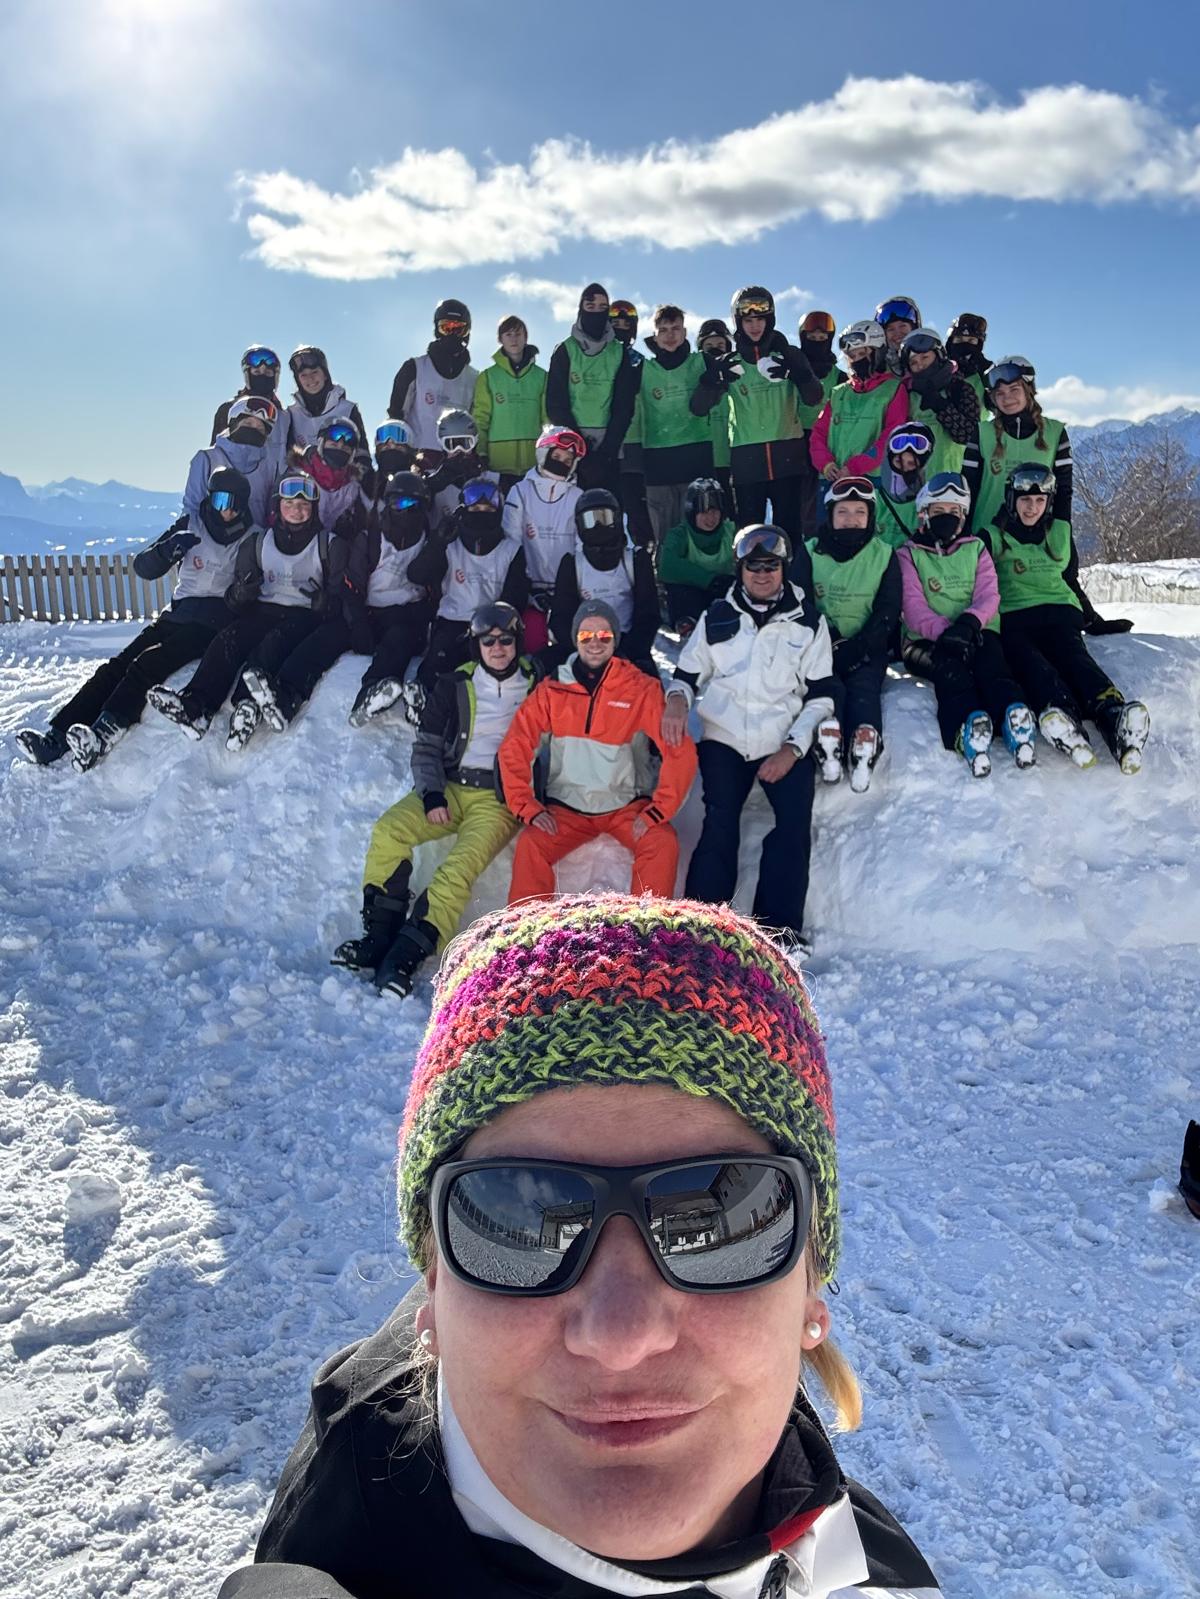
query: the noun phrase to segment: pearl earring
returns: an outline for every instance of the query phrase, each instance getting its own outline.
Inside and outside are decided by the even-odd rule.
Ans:
[[[805,1330],[808,1337],[814,1340],[820,1340],[823,1334],[823,1330],[821,1324],[815,1321],[810,1321],[806,1326]]]
[[[419,1335],[419,1342],[423,1349],[427,1351],[433,1350],[434,1336],[433,1331],[427,1328],[422,1331]]]

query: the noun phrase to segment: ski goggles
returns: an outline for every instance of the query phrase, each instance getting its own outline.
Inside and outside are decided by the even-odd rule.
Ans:
[[[898,454],[907,450],[919,456],[924,456],[932,451],[932,442],[926,435],[913,432],[900,432],[894,434],[888,439],[887,446],[889,454]]]
[[[1008,360],[994,365],[988,371],[985,378],[988,389],[993,390],[1001,384],[1022,381],[1032,381],[1035,375],[1033,367],[1025,361]]]
[[[308,353],[294,357],[290,363],[291,369],[294,373],[310,370],[325,370],[325,362],[320,355],[313,353]]]
[[[615,643],[615,635],[611,629],[580,629],[576,634],[576,644],[601,643]]]
[[[486,480],[472,480],[465,484],[461,492],[463,506],[471,507],[479,505],[498,506],[500,502],[498,485]]]
[[[444,439],[441,444],[443,451],[448,454],[459,453],[468,453],[474,450],[477,442],[476,435],[453,435]]]
[[[406,445],[411,444],[411,432],[407,425],[401,421],[389,421],[382,424],[376,429],[374,439],[377,447],[388,444],[397,445]]]
[[[604,506],[593,508],[588,508],[580,512],[578,516],[579,522],[583,529],[592,530],[598,528],[612,528],[616,523],[617,514],[612,508]]]
[[[287,476],[280,481],[277,492],[280,500],[304,499],[315,503],[319,496],[319,487],[310,476]]]
[[[610,304],[608,312],[610,320],[638,320],[638,313],[636,307],[630,302],[618,300]]]
[[[956,319],[952,335],[955,339],[968,338],[977,338],[981,343],[986,339],[987,331],[987,320],[981,316],[969,313],[964,313]]]
[[[253,350],[245,358],[244,365],[251,370],[273,369],[278,370],[280,366],[279,358],[274,352],[267,349]]]
[[[404,511],[410,510],[420,507],[423,503],[417,496],[407,493],[399,493],[386,497],[385,503],[390,510]]]
[[[827,504],[854,500],[875,503],[875,487],[869,478],[857,475],[848,475],[834,480],[826,492],[825,497]],[[927,440],[921,439],[922,448],[928,448]],[[906,439],[914,435],[904,435]],[[912,445],[903,445],[906,449]]]
[[[218,513],[235,509],[236,503],[234,495],[230,491],[219,490],[210,493],[208,499],[213,509]]]
[[[790,558],[791,551],[786,536],[775,528],[763,527],[758,529],[746,530],[738,535],[734,547],[735,562],[747,561],[754,556],[781,562]]]
[[[918,330],[906,336],[903,342],[903,348],[909,353],[923,353],[935,351],[941,342],[935,333],[922,330]]]
[[[356,445],[358,441],[357,430],[348,424],[340,422],[336,422],[329,425],[324,431],[324,436],[327,441],[343,444]]]
[[[632,1219],[660,1275],[672,1288],[689,1293],[733,1292],[764,1285],[788,1274],[802,1257],[812,1206],[812,1182],[801,1160],[783,1156],[718,1155],[645,1165],[614,1167],[503,1158],[449,1162],[437,1168],[432,1181],[431,1212],[440,1259],[455,1277],[473,1287],[510,1296],[545,1297],[569,1291],[581,1278],[607,1220],[618,1215]]]
[[[747,317],[754,316],[766,318],[773,314],[773,307],[770,302],[760,299],[745,299],[738,302],[735,313],[739,317]]]
[[[836,324],[831,314],[824,312],[814,312],[807,315],[802,322],[799,329],[800,335],[809,337],[822,335],[831,339],[836,332]]]
[[[440,318],[435,323],[435,332],[438,337],[452,337],[463,338],[470,330],[470,322],[460,318]]]
[[[488,633],[477,638],[481,647],[491,647],[516,646],[516,633],[511,631],[500,631]]]
[[[906,298],[895,298],[883,302],[877,309],[875,319],[880,325],[885,326],[893,320],[906,320],[916,325],[920,322],[916,306]]]

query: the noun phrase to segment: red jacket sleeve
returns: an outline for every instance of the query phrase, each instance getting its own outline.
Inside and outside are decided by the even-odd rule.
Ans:
[[[542,736],[549,732],[549,708],[546,701],[545,683],[539,685],[523,701],[501,743],[497,756],[506,807],[521,821],[527,823],[545,808],[537,798],[532,782],[532,769]]]

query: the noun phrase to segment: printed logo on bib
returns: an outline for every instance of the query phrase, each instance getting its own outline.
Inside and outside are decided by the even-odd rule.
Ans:
[[[570,381],[574,384],[578,384],[582,382],[582,374],[573,370],[570,374]]]
[[[432,391],[426,391],[424,398],[424,403],[428,406],[432,406],[435,402],[436,397]]]
[[[502,404],[506,403],[506,396],[502,393],[498,393],[493,396],[495,404]]]
[[[1020,575],[1025,573],[1028,569],[1026,565],[1023,561],[1018,559],[1014,561],[1013,569],[1015,574]]]
[[[193,555],[192,560],[192,565],[195,570],[203,570],[205,565],[203,557],[197,555]]]
[[[821,583],[816,583],[814,586],[815,595],[819,598],[824,596],[825,592],[825,585]]]
[[[943,586],[941,581],[935,577],[929,578],[929,587],[932,592],[938,593],[942,592]]]
[[[466,579],[466,575],[464,571],[460,569],[456,569],[454,576],[454,580],[458,583],[464,583]]]
[[[664,392],[662,388],[656,386],[651,391],[652,395],[655,400],[662,400],[664,397]]]
[[[743,382],[738,385],[739,390],[745,399],[749,397],[749,390],[746,384]]]

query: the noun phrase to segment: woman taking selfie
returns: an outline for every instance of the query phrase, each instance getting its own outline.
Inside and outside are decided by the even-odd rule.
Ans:
[[[843,1476],[804,1384],[811,1368],[848,1427],[862,1408],[855,1378],[833,1345],[822,1287],[836,1267],[839,1235],[832,1102],[822,1041],[800,976],[760,930],[725,907],[629,896],[582,896],[509,908],[480,920],[449,947],[408,1097],[399,1179],[401,1230],[423,1279],[379,1333],[332,1358],[317,1376],[310,1417],[282,1477],[253,1565],[228,1578],[221,1599],[530,1599],[604,1599],[608,1594],[767,1599],[938,1594],[935,1580],[913,1544],[878,1501]]]

